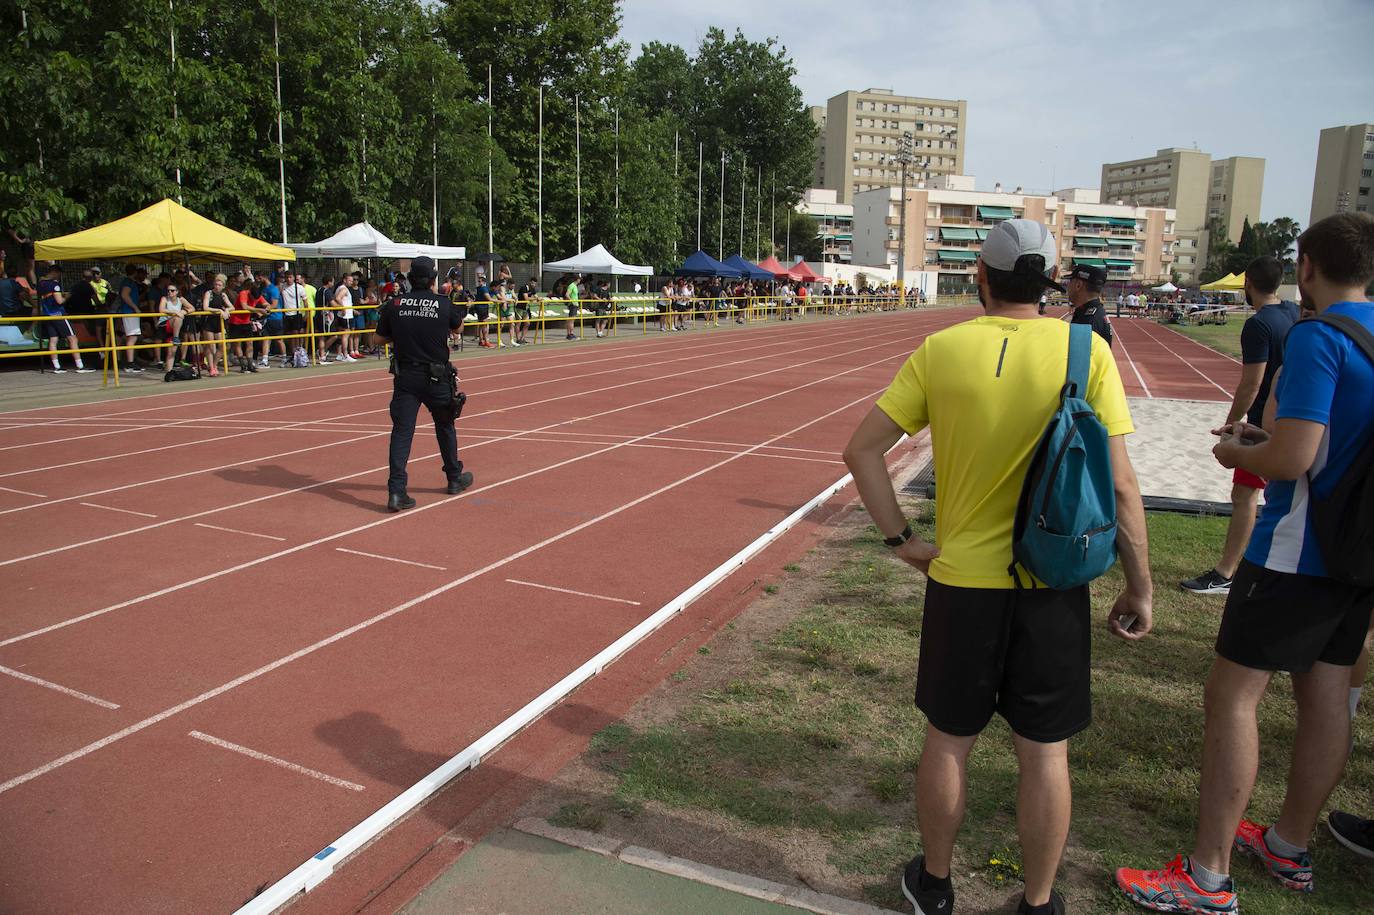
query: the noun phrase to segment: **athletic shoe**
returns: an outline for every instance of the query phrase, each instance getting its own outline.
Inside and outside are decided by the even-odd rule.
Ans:
[[[570,333],[566,335],[565,339],[568,340],[573,340],[577,339],[575,335]]]
[[[352,363],[357,361],[355,358],[347,354],[340,357],[342,362],[348,363]]]
[[[954,908],[954,895],[952,889],[936,890],[922,890],[919,884],[919,876],[924,866],[924,855],[920,855],[908,863],[902,878],[901,887],[903,894],[914,907],[915,915],[951,915]]]
[[[262,356],[258,364],[262,367],[269,367],[269,360],[267,356]]]
[[[1329,815],[1327,823],[1331,833],[1338,842],[1353,852],[1364,857],[1374,859],[1374,820],[1366,819],[1340,811],[1332,811]]]
[[[524,344],[519,341],[510,341],[509,345],[514,347],[518,347]]]
[[[1207,915],[1239,913],[1234,881],[1228,878],[1226,887],[1216,892],[1205,891],[1192,879],[1190,861],[1180,854],[1161,871],[1151,871],[1122,868],[1116,871],[1116,881],[1119,888],[1130,900],[1145,908],[1162,912],[1200,913]]]
[[[1057,891],[1052,889],[1049,902],[1052,915],[1065,915],[1066,911],[1066,905],[1063,898]],[[1017,910],[1017,915],[1026,915],[1033,910],[1023,894]]]
[[[58,367],[50,369],[50,372],[54,374],[64,374],[68,371],[59,367]]]
[[[83,374],[94,373],[96,370],[92,368],[82,367],[78,367],[75,371],[79,374]]]
[[[123,368],[123,372],[127,374],[138,374],[143,372],[143,369],[136,366],[131,365]]]
[[[447,485],[446,492],[452,495],[460,493],[472,485],[474,477],[471,472],[464,471],[454,478],[449,480]]]
[[[1234,839],[1234,847],[1239,851],[1257,858],[1269,873],[1285,887],[1299,892],[1310,893],[1313,889],[1312,861],[1310,853],[1303,851],[1294,860],[1274,853],[1268,846],[1265,835],[1267,827],[1242,818]]]
[[[1201,594],[1229,594],[1232,579],[1224,577],[1214,568],[1192,579],[1181,582],[1180,587],[1185,590]]]

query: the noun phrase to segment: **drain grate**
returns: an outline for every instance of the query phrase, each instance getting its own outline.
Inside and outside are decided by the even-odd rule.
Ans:
[[[912,495],[933,500],[935,497],[934,462],[931,458],[901,489],[901,494]]]

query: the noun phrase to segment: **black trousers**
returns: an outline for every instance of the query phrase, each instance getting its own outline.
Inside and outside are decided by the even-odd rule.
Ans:
[[[427,370],[416,368],[401,368],[394,378],[393,395],[390,405],[390,414],[393,425],[390,438],[388,494],[406,493],[408,480],[407,467],[419,408],[423,404],[431,414],[446,476],[451,481],[462,472],[463,465],[458,456],[454,411],[456,407],[448,381],[431,382]]]

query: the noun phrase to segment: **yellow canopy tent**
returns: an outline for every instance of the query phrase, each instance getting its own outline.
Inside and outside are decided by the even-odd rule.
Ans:
[[[1239,291],[1244,288],[1245,278],[1245,273],[1238,275],[1230,274],[1211,283],[1201,286],[1201,289],[1207,291]]]
[[[264,242],[225,227],[184,207],[169,199],[164,200],[130,215],[93,228],[35,243],[35,256],[40,259],[72,261],[151,257],[166,261],[211,262],[236,261],[295,261],[294,251]]]

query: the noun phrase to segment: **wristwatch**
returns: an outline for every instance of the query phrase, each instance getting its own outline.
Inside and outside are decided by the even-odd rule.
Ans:
[[[889,547],[898,547],[906,543],[912,538],[913,534],[911,527],[908,523],[904,528],[901,533],[895,536],[884,538],[884,544]]]

